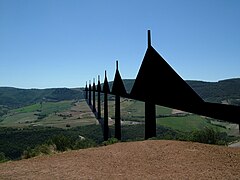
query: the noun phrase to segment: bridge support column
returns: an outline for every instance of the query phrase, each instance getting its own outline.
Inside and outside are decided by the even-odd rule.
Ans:
[[[93,104],[91,102],[91,80],[89,83],[89,105]]]
[[[93,105],[92,110],[94,114],[96,111],[95,98],[95,93],[96,89],[95,84],[95,79],[93,79]]]
[[[87,102],[88,96],[88,90],[87,83],[86,81],[85,92],[85,98]]]
[[[101,93],[100,95],[101,91],[100,76],[98,76],[98,82],[97,86],[98,96],[98,109],[97,118],[100,119],[101,119]]]
[[[108,97],[107,92],[104,92],[104,141],[107,141],[109,136],[109,132],[108,121]]]
[[[155,104],[150,101],[146,101],[145,104],[145,139],[152,138],[152,137],[156,137],[156,108]]]
[[[116,139],[121,140],[121,125],[120,110],[120,97],[119,95],[115,95],[115,138],[118,138]]]

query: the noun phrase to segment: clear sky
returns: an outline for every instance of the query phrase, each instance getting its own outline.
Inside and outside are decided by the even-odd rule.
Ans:
[[[100,75],[103,83],[104,70],[107,70],[108,80],[113,80],[115,72],[115,61],[118,60],[120,73],[123,79],[135,78],[147,48],[147,29],[151,30],[153,46],[181,77],[186,80],[216,81],[231,78],[240,77],[240,0],[118,0],[9,0],[0,0],[0,86],[7,86],[23,88],[79,87],[84,87],[86,82]]]

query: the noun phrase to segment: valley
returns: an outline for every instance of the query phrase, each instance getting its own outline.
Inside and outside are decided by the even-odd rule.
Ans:
[[[50,141],[56,136],[62,136],[68,138],[72,142],[77,141],[79,137],[83,137],[95,142],[97,146],[103,144],[103,135],[101,127],[93,112],[84,98],[84,92],[82,88],[66,89],[68,88],[40,89],[42,90],[34,89],[0,88],[0,152],[8,159],[16,160],[20,158],[26,149],[31,149]],[[239,140],[239,125],[213,119],[161,106],[156,106],[156,126],[157,137],[154,139],[168,139],[190,141],[196,141],[196,134],[213,133],[215,139],[212,143],[223,145]],[[145,107],[143,102],[125,98],[121,98],[121,107],[122,141],[129,141],[144,140]],[[239,84],[239,79],[232,79],[214,83],[210,83],[194,81],[188,82],[202,98],[210,102],[222,102],[232,104],[238,104],[240,94],[237,89]],[[114,137],[115,131],[114,127],[115,119],[115,97],[110,94],[108,98],[109,118],[109,129],[110,139]],[[124,80],[125,85],[128,92],[130,91],[134,80]],[[101,96],[101,113],[103,117],[103,96]],[[109,82],[110,88],[113,82]],[[208,93],[210,88],[212,93]]]

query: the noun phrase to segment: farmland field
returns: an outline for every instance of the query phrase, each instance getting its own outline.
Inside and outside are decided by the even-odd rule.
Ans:
[[[157,118],[157,124],[162,126],[169,127],[173,129],[185,132],[188,132],[196,130],[203,129],[204,127],[208,127],[221,131],[226,131],[226,128],[220,127],[213,124],[208,120],[205,118],[201,116],[189,114],[189,115],[178,117],[171,117]]]
[[[0,153],[2,152],[10,159],[20,159],[22,152],[28,148],[32,148],[45,142],[55,135],[63,134],[72,138],[76,138],[80,135],[93,140],[100,145],[103,141],[102,129],[86,101],[82,99],[83,100],[66,100],[62,101],[37,103],[19,108],[10,110],[0,118],[0,134],[1,138],[0,147]],[[200,131],[204,129],[204,127],[212,128],[220,132],[225,132],[231,135],[236,135],[238,126],[226,122],[222,122],[196,115],[160,106],[156,106],[156,120],[157,126],[156,130],[158,139],[159,138],[175,139],[184,137],[183,134],[189,134],[193,131]],[[128,141],[143,140],[145,131],[144,130],[145,116],[144,103],[142,102],[129,99],[121,98],[122,141]],[[114,137],[115,133],[114,124],[115,114],[115,103],[113,95],[108,101],[109,113],[110,136]],[[101,102],[101,110],[103,116],[103,102]]]
[[[183,132],[189,132],[197,130],[201,130],[206,127],[222,132],[226,132],[232,135],[237,135],[238,133],[237,128],[238,130],[238,125],[220,121],[213,119],[201,116],[194,114],[184,112],[169,108],[161,106],[156,106],[156,120],[157,126],[161,126],[175,130]],[[139,122],[144,123],[145,119],[145,114],[144,103],[140,101],[137,101],[129,99],[121,98],[121,115],[122,121],[128,121]],[[115,113],[114,104],[115,104],[114,99],[109,101],[109,117],[114,118],[114,111]]]
[[[19,128],[35,126],[66,128],[74,127],[93,124],[97,124],[98,122],[85,100],[76,101],[72,100],[64,100],[66,101],[50,102],[46,102],[38,103],[11,110],[5,115],[0,118],[0,127],[12,127]],[[206,127],[210,127],[219,131],[223,131],[229,133],[230,135],[234,135],[238,134],[237,125],[219,121],[194,114],[184,112],[161,106],[156,106],[156,120],[157,126],[161,126],[184,132],[188,132],[196,130],[200,130]],[[123,123],[129,122],[144,123],[145,121],[145,115],[144,102],[133,100],[131,99],[121,98],[121,119]],[[110,96],[108,104],[109,110],[109,124],[112,125],[114,124],[115,112],[115,105],[114,96]],[[101,102],[101,110],[103,116],[103,102]]]
[[[68,100],[70,101],[48,102],[38,103],[20,108],[12,110],[7,114],[1,117],[0,127],[13,127],[20,128],[18,127],[39,126],[58,127],[60,128],[73,127],[92,124],[96,124],[96,120],[90,109],[85,101],[76,101]]]

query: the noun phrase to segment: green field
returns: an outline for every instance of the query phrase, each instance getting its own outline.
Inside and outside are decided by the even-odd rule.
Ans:
[[[38,103],[11,110],[5,115],[0,118],[0,127],[14,127],[19,128],[35,126],[39,126],[65,128],[74,127],[92,124],[96,124],[97,120],[86,102],[87,101],[81,100],[82,101],[64,100],[66,101],[50,102],[46,102]],[[193,114],[186,113],[182,112],[173,114],[173,109],[160,106],[156,106],[157,125],[165,127],[184,132],[188,132],[196,130],[200,130],[206,127],[210,127],[222,131],[229,132],[236,128],[236,126],[229,123],[225,123],[218,121],[214,120],[210,120],[204,117]],[[133,100],[131,99],[121,98],[121,117],[123,121],[127,121],[138,122],[144,123],[145,119],[145,115],[144,102]],[[113,95],[108,102],[109,110],[109,117],[113,119],[114,123],[115,109],[115,103]],[[102,104],[102,116],[103,114],[103,102]]]
[[[157,126],[161,126],[175,130],[177,130],[183,132],[189,132],[197,130],[201,130],[205,128],[205,127],[212,128],[217,131],[230,133],[232,136],[231,132],[236,131],[237,127],[237,125],[226,122],[219,121],[215,119],[212,119],[197,115],[179,111],[180,112],[177,112],[173,113],[173,109],[161,106],[156,105],[156,120]],[[140,122],[144,123],[145,119],[145,115],[144,102],[128,99],[122,98],[121,101],[121,116],[122,120],[127,121],[131,121]],[[113,120],[114,118],[114,113],[115,111],[114,107],[115,102],[113,97],[109,102],[109,115]],[[236,132],[234,135],[237,135]]]
[[[50,102],[38,103],[9,111],[6,115],[2,116],[0,120],[0,127],[12,127],[19,128],[33,126],[44,126],[53,127],[66,128],[66,126],[73,127],[85,125],[94,124],[96,123],[94,116],[85,101],[76,102],[72,100],[67,100],[69,101]]]
[[[63,134],[76,140],[80,135],[93,140],[98,144],[102,144],[103,138],[102,129],[85,100],[76,101],[72,100],[64,100],[66,101],[49,102],[37,103],[19,108],[15,109],[9,110],[7,114],[3,115],[0,120],[0,153],[2,152],[10,159],[20,159],[22,152],[28,148],[32,148],[45,142],[50,138],[56,135]],[[225,132],[229,133],[237,127],[227,122],[222,122],[193,114],[173,110],[173,109],[160,106],[156,106],[157,138],[164,139],[184,139],[189,138],[194,131],[202,131],[205,127],[214,129],[218,132],[225,133],[224,138],[228,135]],[[145,112],[144,103],[142,102],[129,99],[121,98],[121,116],[123,121],[131,123],[122,124],[122,141],[127,141],[144,140],[145,127],[144,125],[145,119]],[[115,103],[114,98],[110,98],[109,102],[109,118],[111,118],[110,133],[111,137],[114,137],[115,132],[114,123]],[[232,139],[229,138],[223,142],[228,142]],[[103,114],[103,102],[102,104],[102,116]],[[133,126],[131,122],[137,122]]]
[[[123,120],[132,121],[137,121],[141,122],[145,121],[145,111],[144,102],[134,100],[130,99],[122,98],[121,101],[121,117]],[[173,109],[165,107],[161,106],[156,106],[156,115],[157,117],[161,115],[170,115]],[[110,117],[114,117],[115,107],[115,102],[116,101],[113,100],[109,101],[109,115]]]
[[[206,127],[212,128],[221,131],[226,131],[226,128],[220,127],[213,124],[210,121],[203,117],[197,115],[193,115],[191,114],[181,117],[171,117],[157,118],[157,125],[159,125],[167,127],[184,132],[190,132],[196,130],[202,129]]]
[[[0,156],[3,152],[8,159],[19,159],[24,150],[35,147],[44,143],[54,136],[62,134],[70,139],[77,140],[79,136],[83,136],[94,141],[100,146],[103,141],[103,134],[102,129],[87,103],[83,98],[84,92],[80,89],[68,89],[64,88],[58,89],[34,90],[24,90],[12,88],[0,88],[0,98],[1,102],[0,109]],[[156,105],[156,128],[157,138],[163,139],[190,140],[196,132],[202,134],[206,133],[205,129],[215,130],[220,141],[227,143],[236,140],[239,135],[238,125],[212,119],[201,116],[180,111],[169,108]],[[145,106],[144,102],[134,100],[125,98],[121,98],[122,137],[122,141],[128,141],[143,140],[145,133]],[[115,115],[115,102],[114,96],[110,95],[108,103],[109,111],[110,137],[114,137],[115,133],[114,123]],[[232,96],[226,99],[219,99],[213,98],[218,102],[222,102],[222,100],[231,100]],[[206,95],[206,99],[212,98],[207,96],[209,90],[201,92]],[[103,117],[103,93],[102,95],[101,109]],[[239,104],[238,98],[235,98],[235,104]],[[217,97],[223,97],[218,94]],[[236,88],[232,88],[235,92]],[[211,92],[212,95],[216,94]]]

